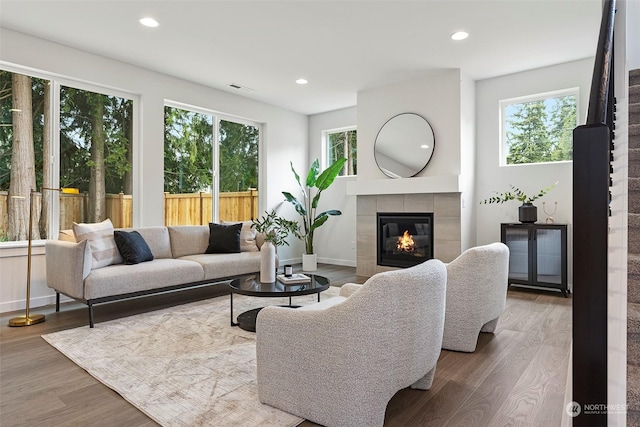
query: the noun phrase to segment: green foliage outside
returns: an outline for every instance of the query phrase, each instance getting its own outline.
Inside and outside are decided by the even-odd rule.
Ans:
[[[327,135],[328,157],[328,165],[335,163],[338,159],[346,158],[347,160],[339,174],[340,176],[351,175],[357,175],[357,130],[349,130],[342,132],[330,133]]]
[[[0,70],[0,191],[9,191],[10,183],[13,138],[12,97],[12,73],[4,70]],[[36,182],[39,189],[42,185],[42,166],[44,115],[43,111],[44,107],[44,91],[48,84],[47,80],[32,78],[33,132],[36,178]]]
[[[213,143],[214,137],[213,116],[172,107],[165,106],[164,180],[164,191],[175,194],[182,193],[211,192],[213,179]],[[219,120],[219,162],[215,163],[219,170],[219,192],[245,191],[250,188],[258,188],[258,154],[259,128],[229,121]]]
[[[105,191],[109,194],[125,193],[131,194],[131,179],[132,164],[131,159],[132,117],[133,109],[131,100],[63,86],[60,95],[60,186],[77,188],[82,192],[89,191],[91,172],[97,166],[91,158],[91,147],[96,137],[96,132],[104,132],[104,149]]]
[[[509,152],[506,157],[507,164],[521,164],[572,160],[572,131],[577,126],[576,107],[576,97],[571,95],[543,100],[538,100],[517,104],[508,105],[505,109],[506,144]]]
[[[258,127],[222,120],[220,121],[219,164],[220,175],[219,186],[219,192],[228,192],[245,191],[249,188],[258,188],[258,163],[259,131]]]
[[[165,106],[164,169],[164,191],[175,194],[181,193],[210,192],[213,180],[213,124],[211,116],[172,107]]]
[[[131,171],[130,151],[130,138],[132,114],[132,100],[66,87],[62,87],[60,95],[60,186],[79,188],[81,192],[88,191],[92,165],[90,153],[94,124],[100,122],[104,124],[105,142],[105,168],[106,192],[117,193],[124,190],[125,175]],[[0,191],[9,191],[13,137],[12,118],[12,73],[0,69]],[[44,91],[49,89],[49,81],[32,77],[33,117],[33,138],[37,187],[42,188],[44,113]],[[103,114],[100,120],[96,120],[96,113],[99,105]]]

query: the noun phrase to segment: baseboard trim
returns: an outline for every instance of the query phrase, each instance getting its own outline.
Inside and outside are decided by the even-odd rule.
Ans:
[[[318,260],[319,263],[335,265],[351,267],[356,267],[356,261],[339,259],[327,258],[323,257],[319,257]]]
[[[339,259],[328,258],[322,257],[318,257],[318,263],[351,267],[356,267],[356,261]],[[294,265],[302,263],[302,259],[300,256],[299,258],[283,259],[279,259],[279,266],[281,267],[285,265]]]
[[[22,300],[18,300],[0,303],[0,313],[7,313],[26,309],[25,299],[20,299]],[[55,294],[44,296],[31,298],[30,304],[30,308],[42,307],[55,304]],[[61,302],[73,301],[73,300],[61,294]]]

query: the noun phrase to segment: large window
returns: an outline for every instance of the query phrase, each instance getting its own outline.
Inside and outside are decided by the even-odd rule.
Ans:
[[[132,119],[133,109],[132,100],[65,86],[60,87],[60,164],[59,181],[62,188],[74,189],[60,196],[60,229],[72,228],[73,222],[99,222],[107,218],[111,219],[115,227],[132,227],[132,189],[133,185],[132,170]]]
[[[237,120],[225,119],[205,111],[195,111],[186,107],[167,105],[165,109],[165,134],[164,159],[165,192],[164,215],[166,225],[187,225],[206,224],[214,220],[225,221],[240,221],[256,218],[258,206],[257,200],[259,128],[257,124],[241,122]]]
[[[505,100],[500,102],[501,114],[501,165],[510,165],[565,161],[572,161],[572,131],[577,125],[577,107],[578,89],[572,89],[564,91],[540,94],[523,98]]]
[[[357,132],[355,128],[345,128],[343,129],[325,131],[324,135],[326,143],[327,161],[327,167],[334,163],[337,159],[344,158],[348,159],[340,173],[340,176],[357,175]]]
[[[70,228],[73,222],[94,222],[110,218],[116,227],[131,226],[132,162],[131,150],[133,105],[131,99],[64,86],[54,81],[0,69],[0,241],[18,241],[27,239],[30,203],[33,202],[33,240],[44,239],[52,236],[54,223],[61,229]],[[65,193],[46,189],[65,187]],[[53,137],[55,129],[59,129],[59,141]],[[59,104],[54,104],[52,100],[60,98]],[[53,213],[54,205],[59,208]]]
[[[51,98],[49,89],[50,81],[31,77],[27,75],[0,70],[0,241],[18,241],[27,239],[28,233],[30,198],[31,189],[41,188],[43,184],[43,158],[48,157],[44,152],[50,153],[51,134],[47,126],[50,120],[50,106]],[[39,226],[40,209],[34,209],[35,218],[32,238],[39,239],[41,234]],[[47,222],[42,234],[46,236]]]

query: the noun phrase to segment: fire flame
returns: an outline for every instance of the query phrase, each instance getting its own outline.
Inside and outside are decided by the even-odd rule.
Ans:
[[[413,252],[415,249],[415,245],[414,241],[412,237],[406,229],[403,236],[398,237],[398,240],[396,249],[401,252]]]

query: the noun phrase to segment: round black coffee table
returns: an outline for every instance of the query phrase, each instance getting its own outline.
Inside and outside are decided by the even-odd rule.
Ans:
[[[305,283],[287,284],[286,285],[277,280],[271,283],[263,283],[259,281],[259,274],[254,274],[244,275],[232,280],[229,284],[230,290],[230,312],[231,326],[237,326],[245,330],[255,332],[255,326],[257,314],[263,307],[258,308],[247,311],[239,315],[234,322],[233,307],[233,295],[237,294],[260,297],[289,297],[289,305],[284,307],[295,308],[299,306],[292,306],[291,297],[313,294],[318,294],[318,301],[320,301],[320,293],[330,287],[330,281],[327,277],[311,274],[305,274],[310,277],[310,281]]]

